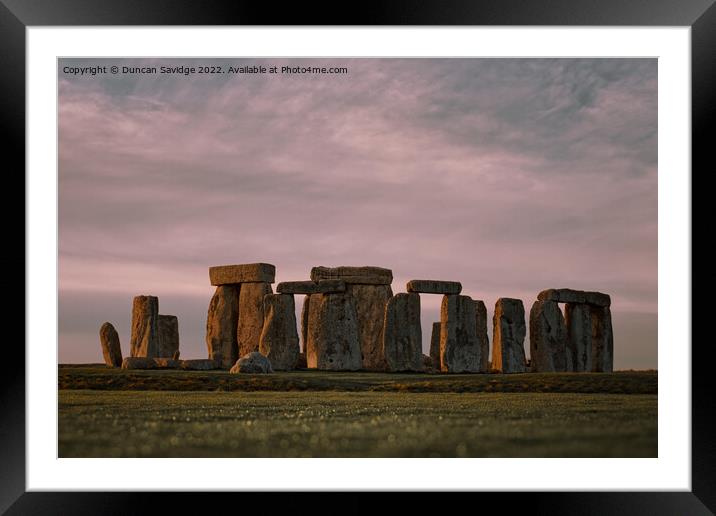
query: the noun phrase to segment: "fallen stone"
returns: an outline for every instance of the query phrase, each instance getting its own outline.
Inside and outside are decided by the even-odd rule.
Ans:
[[[592,372],[613,372],[613,329],[612,325],[611,312],[609,307],[591,307],[590,312],[592,327]]]
[[[168,358],[133,357],[127,357],[122,362],[122,369],[178,369],[181,365],[181,361]]]
[[[237,336],[239,309],[239,299],[240,285],[222,285],[217,287],[208,307],[206,330],[206,342],[209,359],[217,361],[222,369],[230,369],[239,358]]]
[[[531,372],[565,372],[567,368],[566,350],[567,330],[563,315],[556,301],[546,300],[536,300],[532,307],[530,314],[530,340]]]
[[[178,360],[167,358],[153,358],[154,361],[158,369],[179,369],[182,363]]]
[[[274,370],[293,370],[296,365],[300,351],[296,320],[294,298],[292,294],[266,294],[263,301],[264,321],[259,343],[259,352],[268,358]]]
[[[155,359],[151,357],[125,357],[120,368],[125,369],[158,369],[159,367]]]
[[[410,280],[407,284],[407,292],[414,293],[443,294],[460,294],[462,287],[460,282],[432,280]]]
[[[348,293],[337,293],[333,294],[315,294],[311,295],[306,356],[308,367],[324,370],[357,370],[361,368],[361,354],[357,316],[354,298]]]
[[[275,282],[275,266],[271,264],[263,263],[215,266],[209,268],[210,283],[214,286],[252,282],[271,283]]]
[[[311,281],[304,281],[282,282],[278,284],[276,290],[278,293],[291,294],[303,294],[308,295],[318,293],[331,293],[344,292],[346,289],[346,283],[342,280],[321,280],[317,282]]]
[[[379,267],[369,266],[358,267],[352,266],[344,266],[332,268],[321,266],[311,268],[311,280],[316,281],[338,279],[343,280],[347,283],[358,284],[366,284],[391,285],[393,277],[391,270]]]
[[[118,333],[112,324],[108,322],[104,322],[100,328],[99,333],[102,352],[106,365],[110,367],[121,367],[122,363],[122,355]]]
[[[180,360],[179,363],[180,368],[186,370],[211,370],[220,368],[220,362],[210,359],[191,359],[189,360]]]
[[[567,330],[566,367],[567,371],[582,372],[592,372],[592,325],[590,311],[590,305],[579,303],[567,303],[565,306],[565,322]]]
[[[272,365],[269,359],[260,353],[258,352],[251,352],[239,359],[234,366],[230,369],[230,373],[235,374],[239,373],[252,374],[260,374],[273,373]]]
[[[306,295],[303,303],[301,317],[301,349],[303,354],[305,355],[307,347],[308,330],[308,326],[310,310],[310,295]]]
[[[441,370],[440,353],[440,342],[441,322],[434,322],[432,326],[431,339],[430,352],[430,356],[432,359],[433,367],[437,370]]]
[[[422,342],[420,312],[420,296],[415,293],[398,293],[389,299],[385,308],[385,319],[383,341],[383,351],[389,371],[423,371],[422,354]]]
[[[133,299],[130,347],[130,357],[144,357],[153,358],[158,356],[159,346],[158,311],[158,298],[154,296],[138,296]]]
[[[493,349],[490,369],[500,373],[523,373],[527,371],[524,344],[526,333],[526,327],[524,305],[520,299],[501,298],[496,301],[493,319]]]
[[[538,294],[538,300],[555,301],[561,303],[585,303],[597,306],[610,306],[611,302],[609,295],[603,293],[577,290],[563,288],[561,289],[548,289],[543,291]]]
[[[179,341],[178,318],[173,315],[166,315],[158,314],[159,346],[157,356],[161,358],[169,358],[173,357],[175,352],[179,351]]]
[[[485,304],[482,300],[474,300],[476,313],[476,326],[477,336],[480,348],[480,353],[479,372],[489,372],[490,367],[489,352],[489,340],[487,328],[487,312]]]
[[[241,285],[239,296],[239,304],[238,327],[237,335],[239,356],[244,356],[259,349],[259,341],[264,322],[263,303],[263,299],[266,294],[271,294],[272,290],[269,283],[257,283],[245,283]]]
[[[296,369],[307,369],[307,363],[306,354],[302,352],[301,354],[300,352],[296,365]]]
[[[383,331],[385,315],[385,308],[388,301],[392,296],[392,290],[390,285],[377,285],[349,284],[346,291],[352,296],[355,303],[361,352],[362,369],[377,371],[384,371],[387,367],[383,351]]]
[[[483,351],[482,344],[478,336],[478,325],[477,303],[468,296],[460,295],[444,295],[441,307],[440,359],[442,372],[459,373],[481,372],[485,359],[481,356]]]

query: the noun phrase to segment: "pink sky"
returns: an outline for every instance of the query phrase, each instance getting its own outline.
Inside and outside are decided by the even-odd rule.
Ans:
[[[149,294],[160,297],[160,313],[178,315],[183,358],[206,357],[204,334],[207,307],[212,294],[207,269],[212,265],[263,261],[276,264],[278,281],[308,279],[312,265],[378,265],[394,270],[393,292],[403,292],[409,278],[461,280],[464,294],[484,300],[491,314],[497,297],[521,297],[528,312],[539,290],[556,286],[607,292],[612,296],[616,368],[652,368],[657,366],[657,62],[653,59],[462,59],[208,60],[218,65],[274,64],[347,66],[348,75],[119,75],[73,76],[62,72],[63,66],[207,64],[207,60],[59,60],[59,235],[60,239],[59,352],[60,362],[101,362],[98,329],[107,320],[118,329],[124,353],[128,353],[131,302],[134,295]],[[424,350],[428,348],[431,322],[439,319],[440,296],[423,295],[422,300]]]

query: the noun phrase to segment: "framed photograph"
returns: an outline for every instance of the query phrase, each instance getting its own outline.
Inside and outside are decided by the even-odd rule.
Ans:
[[[6,2],[0,7],[6,152],[25,167],[25,349],[7,346],[14,366],[4,390],[2,509],[11,514],[125,512],[137,507],[141,495],[186,510],[186,497],[165,498],[168,491],[470,491],[498,504],[505,495],[532,509],[573,515],[582,506],[601,513],[710,514],[715,505],[706,374],[708,351],[692,344],[691,280],[692,216],[692,167],[706,167],[706,127],[712,124],[716,10],[710,2],[664,3],[646,10],[637,2],[616,5],[460,2],[366,9],[347,25],[329,15],[220,4],[203,8],[191,2],[93,5],[67,0],[60,2]],[[276,498],[292,508],[295,498]]]

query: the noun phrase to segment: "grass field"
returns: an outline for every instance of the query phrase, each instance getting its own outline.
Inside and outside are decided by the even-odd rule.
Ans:
[[[85,366],[69,365],[59,367],[59,389],[197,391],[333,391],[426,392],[554,392],[632,394],[657,394],[658,374],[654,371],[630,371],[611,373],[534,373],[504,375],[498,374],[433,374],[411,373],[341,372],[302,370],[264,375],[230,374],[226,371],[136,370],[124,370],[93,364]]]
[[[656,395],[513,393],[288,392],[162,392],[94,391],[60,391],[59,457],[655,457],[657,453],[657,404]]]
[[[315,372],[299,371],[269,375],[233,375],[220,371],[125,371],[97,366],[61,366],[59,370],[59,457],[657,457],[657,372],[626,372],[599,374],[453,375]]]

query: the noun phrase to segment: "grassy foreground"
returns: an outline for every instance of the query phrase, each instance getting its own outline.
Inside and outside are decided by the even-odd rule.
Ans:
[[[302,370],[264,375],[232,375],[225,371],[126,370],[108,368],[100,364],[60,365],[58,372],[59,402],[59,457],[657,457],[657,400],[658,374],[654,371],[627,371],[608,374],[556,373],[501,375],[487,374],[409,374]]]
[[[108,368],[103,365],[91,364],[86,366],[72,365],[61,365],[58,370],[58,389],[181,391],[318,391],[433,392],[455,393],[466,392],[515,392],[627,394],[657,394],[658,376],[656,371],[629,371],[610,373],[533,373],[504,375],[498,374],[433,374],[409,373],[340,372],[301,370],[263,375],[230,374],[226,371],[136,370],[127,370]]]
[[[467,393],[361,392],[212,392],[59,390],[59,457],[657,457],[657,396],[653,394],[519,393]]]

